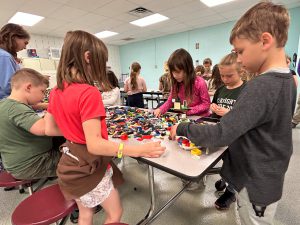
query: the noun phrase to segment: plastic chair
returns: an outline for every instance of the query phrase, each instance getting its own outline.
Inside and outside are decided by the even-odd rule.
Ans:
[[[10,187],[19,186],[19,192],[22,193],[24,192],[23,186],[21,185],[27,186],[29,190],[29,194],[32,195],[33,191],[32,186],[32,180],[19,180],[15,179],[12,175],[5,171],[2,171],[0,174],[0,187]]]
[[[75,201],[67,201],[62,194],[58,185],[59,184],[55,184],[36,192],[32,195],[27,198],[20,203],[13,212],[11,220],[13,225],[48,225],[56,222],[57,224],[59,220],[61,220],[59,224],[65,224],[70,214],[73,210],[77,208]]]

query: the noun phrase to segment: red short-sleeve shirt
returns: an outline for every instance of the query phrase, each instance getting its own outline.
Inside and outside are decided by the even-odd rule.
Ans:
[[[72,83],[74,84],[65,84],[65,88],[62,92],[60,89],[55,88],[50,92],[48,111],[53,115],[56,122],[62,133],[66,139],[75,143],[86,144],[86,141],[82,125],[82,123],[90,119],[96,118],[100,117],[101,125],[101,134],[104,139],[108,139],[107,129],[105,119],[106,114],[105,110],[99,90],[95,87],[87,84]]]

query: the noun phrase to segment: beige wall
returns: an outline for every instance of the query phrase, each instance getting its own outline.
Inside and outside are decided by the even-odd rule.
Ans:
[[[40,58],[47,59],[49,59],[49,49],[50,47],[55,48],[59,48],[60,50],[63,44],[63,38],[47,36],[35,34],[31,34],[31,38],[29,44],[28,43],[27,49],[36,49],[38,57]],[[51,66],[53,62],[46,60],[39,61],[29,60],[25,59],[28,58],[26,49],[24,50],[18,53],[18,57],[23,58],[24,63],[25,61],[24,67],[31,67],[40,71],[48,71],[50,72],[49,68],[54,68]],[[107,65],[110,66],[117,76],[118,77],[120,76],[121,72],[119,49],[119,46],[109,45],[107,45],[109,54],[109,57]],[[40,65],[41,69],[38,69]]]

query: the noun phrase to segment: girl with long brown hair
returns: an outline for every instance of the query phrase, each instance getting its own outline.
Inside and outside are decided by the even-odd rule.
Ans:
[[[139,63],[138,62],[134,62],[131,66],[131,70],[130,77],[127,78],[124,83],[124,91],[127,92],[128,97],[127,98],[127,105],[130,106],[135,107],[144,108],[144,103],[143,96],[142,92],[146,92],[147,90],[146,84],[144,78],[140,76],[141,67]]]
[[[159,116],[169,110],[172,106],[172,99],[178,99],[183,105],[183,101],[187,101],[187,105],[189,109],[186,114],[189,115],[196,115],[207,116],[209,115],[210,99],[208,93],[207,86],[203,78],[196,76],[194,69],[192,57],[190,55],[185,49],[178,49],[172,53],[168,61],[169,70],[171,75],[171,82],[172,86],[169,98],[164,104],[154,111],[155,116]]]
[[[101,84],[109,89],[110,85],[108,79],[106,71],[106,62],[108,58],[107,48],[102,41],[93,35],[83,31],[75,31],[67,33],[63,44],[61,57],[57,72],[57,87],[52,90],[50,94],[48,112],[45,117],[46,126],[45,131],[48,136],[63,135],[67,140],[63,149],[63,153],[57,168],[57,174],[59,178],[59,185],[66,199],[74,199],[78,205],[79,213],[79,225],[92,225],[93,221],[93,213],[94,207],[100,204],[106,213],[105,223],[112,223],[119,222],[122,214],[122,208],[119,195],[115,185],[122,184],[122,177],[121,173],[111,160],[113,155],[120,158],[124,155],[139,157],[158,157],[163,153],[165,148],[160,146],[160,142],[153,142],[138,146],[131,146],[108,141],[108,134],[105,120],[106,114],[102,101],[101,95],[98,89],[94,84]]]

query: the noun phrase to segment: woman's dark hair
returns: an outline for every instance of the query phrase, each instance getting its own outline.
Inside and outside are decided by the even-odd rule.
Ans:
[[[184,79],[184,84],[185,96],[187,99],[188,103],[191,103],[193,98],[194,93],[193,92],[196,75],[193,64],[193,61],[191,56],[186,50],[181,48],[174,51],[171,55],[168,60],[168,65],[171,76],[172,86],[172,96],[175,98],[179,97],[177,95],[179,91],[179,84],[174,77],[173,74],[174,71],[178,71],[183,70],[185,74]]]
[[[14,57],[16,58],[17,56],[17,45],[15,40],[16,38],[23,39],[30,39],[30,36],[28,32],[21,26],[16,24],[10,23],[7,24],[1,28],[0,33],[0,48],[1,48],[8,52]]]
[[[132,90],[134,90],[138,88],[137,79],[138,72],[140,71],[141,67],[139,63],[137,62],[133,62],[131,66],[131,71],[130,75],[131,81],[131,86]]]
[[[107,72],[108,79],[112,87],[112,88],[116,88],[116,87],[120,88],[119,85],[118,79],[117,78],[113,71],[109,70]]]
[[[214,66],[212,70],[212,74],[211,79],[213,80],[212,82],[212,86],[216,89],[217,89],[223,85],[223,80],[222,82],[221,77],[218,64],[214,65]]]

